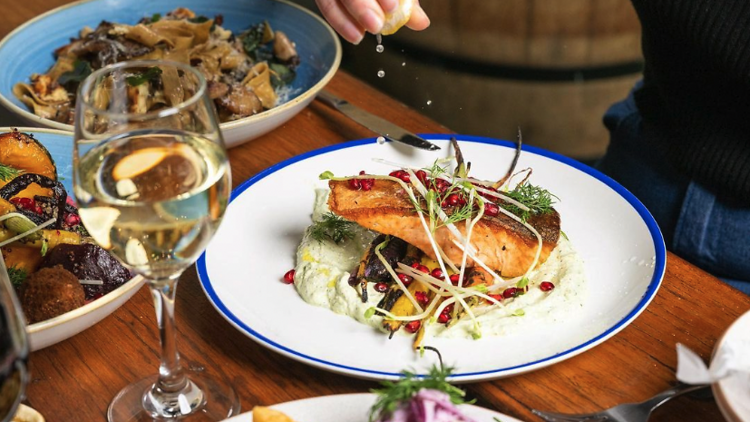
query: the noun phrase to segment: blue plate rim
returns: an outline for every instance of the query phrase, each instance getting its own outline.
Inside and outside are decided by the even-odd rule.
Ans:
[[[583,343],[557,354],[519,365],[483,371],[456,373],[450,377],[455,381],[469,381],[473,378],[485,379],[489,376],[496,378],[536,369],[539,365],[554,363],[559,360],[572,357],[589,349],[607,340],[629,325],[648,305],[656,294],[662,282],[666,267],[666,248],[663,236],[654,218],[646,208],[631,192],[609,177],[595,169],[568,157],[535,146],[523,145],[522,150],[555,160],[590,175],[615,191],[635,209],[646,225],[653,240],[655,251],[654,273],[644,295],[634,309],[618,322],[601,334]],[[380,378],[396,379],[404,374],[355,367],[336,363],[295,351],[260,334],[244,323],[231,312],[220,299],[214,290],[207,272],[206,261],[206,251],[197,260],[196,267],[201,286],[212,304],[226,320],[257,342],[296,360],[335,372],[369,378],[376,376]],[[376,143],[378,138],[366,138],[324,147],[295,156],[267,168],[239,185],[232,193],[230,203],[250,187],[266,177],[297,162],[316,156],[343,149]],[[464,141],[515,148],[515,143],[509,141],[478,136],[451,134],[419,134],[426,139],[447,140],[454,136]]]
[[[327,85],[339,69],[343,54],[343,50],[340,39],[336,33],[325,20],[308,9],[288,0],[270,0],[301,10],[322,25],[328,32],[335,45],[335,56],[328,71],[323,75],[319,81],[297,97],[281,105],[257,114],[229,122],[220,123],[220,129],[229,130],[244,124],[273,116],[301,102],[311,100],[309,97]],[[73,126],[40,117],[16,104],[0,92],[0,104],[15,114],[31,122],[36,122],[49,128],[72,132]],[[33,24],[59,12],[88,3],[103,2],[108,0],[79,0],[55,8],[28,20],[16,28],[0,40],[0,51],[14,37]]]

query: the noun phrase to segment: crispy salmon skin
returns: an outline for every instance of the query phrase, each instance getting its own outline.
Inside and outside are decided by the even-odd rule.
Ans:
[[[328,201],[329,208],[334,213],[344,218],[376,232],[397,237],[415,246],[434,259],[436,258],[429,238],[411,200],[400,184],[389,180],[377,180],[370,190],[362,190],[352,189],[346,181],[329,180],[329,186],[331,191]],[[522,224],[500,212],[497,216],[485,216],[474,226],[470,241],[478,259],[490,268],[504,277],[515,277],[524,275],[534,261],[539,244],[536,236]],[[542,238],[542,249],[537,265],[543,263],[557,244],[560,234],[560,216],[553,208],[550,212],[532,215],[526,222],[538,231]],[[450,260],[457,264],[462,261],[463,251],[453,243],[454,237],[446,227],[439,227],[434,234],[435,241]],[[454,225],[465,236],[466,226],[463,222]],[[473,260],[469,259],[467,266],[474,266]]]

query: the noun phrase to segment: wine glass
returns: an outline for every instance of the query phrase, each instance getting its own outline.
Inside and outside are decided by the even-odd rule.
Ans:
[[[188,65],[167,61],[130,61],[112,65],[93,72],[80,86],[76,109],[75,125],[73,186],[83,224],[97,243],[116,257],[128,268],[147,279],[154,300],[161,341],[161,359],[158,376],[142,380],[123,389],[113,400],[108,409],[109,421],[195,418],[221,420],[239,412],[239,400],[231,386],[220,380],[187,371],[181,365],[175,342],[174,302],[178,277],[198,258],[217,229],[225,212],[230,191],[230,168],[213,104],[207,94],[206,81],[200,72]]]
[[[26,367],[29,350],[25,327],[26,323],[4,262],[0,254],[0,420],[8,420],[14,415],[23,397],[26,384],[28,380],[28,373]]]

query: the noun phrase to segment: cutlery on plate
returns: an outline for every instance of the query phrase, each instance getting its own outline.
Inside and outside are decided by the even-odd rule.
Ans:
[[[552,412],[548,412],[532,409],[532,412],[548,422],[574,422],[581,421],[596,422],[600,421],[623,422],[647,422],[652,411],[673,398],[685,394],[704,389],[708,389],[710,385],[692,385],[680,383],[676,386],[660,393],[651,398],[639,403],[625,403],[599,412],[582,414],[565,414]]]
[[[321,90],[316,97],[323,102],[344,114],[361,125],[392,141],[399,142],[415,147],[432,151],[441,149],[438,146],[388,121],[363,110],[336,96],[325,90]]]

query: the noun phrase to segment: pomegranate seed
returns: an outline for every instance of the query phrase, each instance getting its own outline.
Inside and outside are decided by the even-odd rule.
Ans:
[[[77,226],[81,221],[79,216],[73,213],[70,213],[66,215],[64,220],[66,225],[70,227]]]
[[[417,302],[421,305],[427,305],[429,302],[429,298],[428,298],[426,293],[421,291],[416,291],[418,292],[415,292],[414,296]]]
[[[348,181],[349,187],[356,190],[360,190],[361,188],[361,183],[360,179],[349,179]]]
[[[361,181],[361,189],[364,191],[368,191],[372,189],[374,185],[374,180],[372,179],[364,179],[362,180]]]
[[[289,284],[293,284],[295,280],[295,270],[293,269],[285,273],[283,277],[284,283]]]
[[[388,285],[385,283],[381,282],[374,284],[374,288],[377,292],[382,293],[386,292],[388,289]]]
[[[415,333],[420,329],[421,325],[421,321],[417,320],[415,321],[411,321],[407,323],[404,327],[407,332],[411,333]]]
[[[488,294],[488,296],[495,300],[499,302],[503,300],[504,298],[502,294]],[[487,301],[488,303],[493,304],[495,303],[488,301]]]
[[[459,274],[451,274],[449,278],[452,284],[456,286],[459,286],[461,281],[460,276]]]
[[[486,202],[488,203],[485,203],[485,212],[484,210],[485,215],[490,216],[497,216],[499,213],[499,206],[493,203],[489,202]]]
[[[435,268],[430,273],[432,277],[442,280],[444,279],[444,275],[442,270],[439,268]]]
[[[504,290],[502,294],[504,298],[509,298],[516,297],[518,294],[518,289],[515,287],[511,287],[505,290]]]
[[[406,183],[410,183],[410,174],[403,170],[397,170],[392,172],[388,175],[395,177],[401,180]]]
[[[418,180],[424,184],[427,185],[428,178],[427,177],[427,173],[423,170],[418,170],[415,174]]]
[[[454,193],[452,193],[446,198],[446,202],[451,206],[455,206],[459,204],[459,202],[460,198],[458,194]]]
[[[42,214],[43,212],[43,210],[40,205],[36,205],[33,210],[36,214]]]
[[[454,308],[454,304],[452,303],[448,305],[447,305],[442,312],[442,313],[446,314],[450,314],[453,312]]]
[[[430,271],[428,267],[424,265],[420,264],[419,263],[417,267],[414,267],[419,271],[425,273],[430,273]]]
[[[443,312],[445,313],[441,313],[438,318],[438,322],[445,324],[445,323],[449,322],[452,318],[450,314]]]
[[[548,281],[543,281],[540,285],[540,289],[545,292],[553,290],[555,288],[554,284]]]
[[[448,182],[442,179],[435,179],[433,188],[436,190],[440,193],[442,193],[446,190],[447,190],[450,185]]]
[[[403,274],[399,273],[401,274],[398,274],[398,277],[403,284],[407,287],[413,282],[413,277],[409,276],[410,275]]]
[[[411,264],[411,267],[415,269],[419,269],[418,268],[421,264],[417,261]]]

